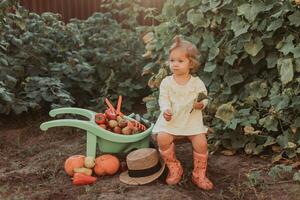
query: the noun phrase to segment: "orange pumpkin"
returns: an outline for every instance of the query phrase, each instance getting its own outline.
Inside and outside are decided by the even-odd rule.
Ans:
[[[73,176],[74,174],[74,168],[80,168],[84,167],[84,164],[85,156],[81,155],[74,155],[70,157],[65,161],[64,168],[65,170],[68,175]]]
[[[120,162],[118,158],[110,154],[106,154],[100,156],[95,159],[95,164],[94,171],[97,175],[101,176],[106,175],[111,175],[115,174],[118,170],[120,166]]]

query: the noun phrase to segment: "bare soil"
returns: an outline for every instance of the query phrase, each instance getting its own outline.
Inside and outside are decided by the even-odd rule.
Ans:
[[[0,200],[15,199],[38,199],[42,200],[53,199],[57,200],[64,199],[86,199],[90,200],[99,199],[103,200],[107,199],[111,200],[124,199],[170,199],[174,200],[179,199],[264,199],[284,199],[293,200],[299,199],[300,189],[299,184],[289,181],[283,181],[274,183],[270,180],[266,178],[265,182],[259,186],[254,188],[249,186],[246,174],[251,170],[256,169],[263,169],[269,167],[270,163],[270,157],[261,158],[257,157],[253,157],[243,154],[239,154],[232,156],[225,156],[217,153],[209,157],[208,176],[214,183],[215,187],[210,191],[203,191],[194,186],[191,181],[192,161],[192,149],[189,143],[176,144],[177,158],[182,161],[185,172],[183,179],[177,186],[168,186],[164,181],[167,172],[159,179],[149,184],[141,186],[132,186],[121,183],[118,178],[120,172],[113,176],[98,177],[96,184],[88,186],[73,186],[70,177],[65,173],[63,168],[64,162],[70,155],[85,154],[85,135],[83,131],[73,128],[62,127],[49,129],[47,132],[42,132],[39,128],[39,124],[50,119],[45,112],[32,116],[30,114],[14,117],[0,116]],[[121,160],[125,158],[120,157]]]

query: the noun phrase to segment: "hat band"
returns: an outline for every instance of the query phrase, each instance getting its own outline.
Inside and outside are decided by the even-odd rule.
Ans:
[[[139,170],[130,170],[129,168],[128,173],[128,175],[131,177],[142,177],[149,176],[157,172],[161,169],[161,165],[159,161],[156,165],[150,168]]]

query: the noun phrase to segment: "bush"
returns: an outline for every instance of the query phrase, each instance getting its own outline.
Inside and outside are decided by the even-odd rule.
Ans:
[[[130,109],[136,100],[147,94],[146,83],[140,76],[141,70],[144,62],[141,56],[143,46],[137,34],[133,31],[124,29],[112,18],[111,14],[96,13],[87,20],[73,20],[65,25],[60,19],[60,15],[49,13],[38,14],[30,13],[15,3],[16,12],[4,13],[1,23],[0,41],[0,113],[8,114],[12,112],[18,114],[22,112],[51,105],[52,108],[73,105],[89,107],[96,109],[103,107],[103,97],[109,97],[116,100],[117,95],[123,95],[125,99],[124,109]]]
[[[180,1],[168,0],[164,5],[162,12],[156,19],[162,22],[157,26],[148,28],[149,32],[145,38],[146,42],[146,51],[144,55],[149,63],[144,68],[144,74],[154,74],[149,80],[149,86],[153,88],[153,94],[144,99],[147,103],[148,113],[147,117],[154,119],[158,116],[157,89],[161,81],[169,72],[165,62],[167,58],[168,49],[174,36],[180,34],[197,45],[201,53],[201,59],[202,67],[199,72],[209,91],[211,102],[206,111],[206,122],[215,129],[216,133],[209,137],[214,147],[222,146],[231,150],[243,149],[250,154],[259,154],[270,147],[281,155],[289,157],[295,157],[296,153],[300,153],[300,119],[299,115],[300,105],[300,76],[300,40],[299,36],[300,16],[299,6],[293,1],[277,1],[273,0],[263,1],[256,0],[246,1],[235,1],[231,0],[219,1],[210,0],[202,1]]]

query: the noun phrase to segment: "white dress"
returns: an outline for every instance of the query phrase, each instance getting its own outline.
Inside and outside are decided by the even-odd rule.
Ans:
[[[202,92],[207,95],[207,90],[203,82],[199,77],[195,77],[191,76],[190,80],[184,85],[178,84],[174,79],[173,75],[164,78],[160,84],[159,103],[161,113],[160,114],[157,121],[154,126],[152,133],[156,134],[160,132],[166,132],[173,135],[185,136],[190,135],[194,135],[207,132],[207,127],[203,125],[203,120],[202,111],[198,109],[195,109],[191,112],[193,105],[196,100],[198,93]],[[170,121],[166,121],[163,116],[163,112],[167,109],[170,109],[172,112],[172,118]],[[209,101],[207,99],[202,101],[205,107]]]

